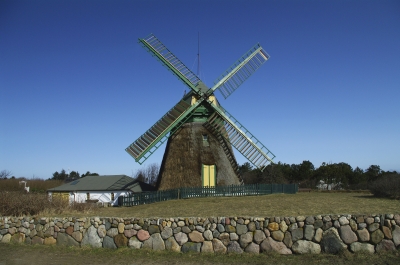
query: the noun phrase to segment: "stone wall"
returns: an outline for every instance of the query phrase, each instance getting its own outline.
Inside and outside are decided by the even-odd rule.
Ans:
[[[155,250],[167,250],[180,252],[239,253],[247,252],[251,253],[270,252],[275,252],[283,254],[321,253],[319,252],[336,253],[346,249],[352,252],[364,251],[372,252],[400,250],[400,214],[387,214],[383,215],[356,216],[348,215],[330,215],[258,218],[254,217],[168,218],[164,219],[140,218],[42,218],[20,217],[0,217],[0,243],[17,242],[28,244],[42,244],[49,245],[53,244],[69,246],[85,246],[111,248],[128,247],[137,249],[142,248],[147,248]]]

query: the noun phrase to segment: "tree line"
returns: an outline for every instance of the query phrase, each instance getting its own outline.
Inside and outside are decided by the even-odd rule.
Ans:
[[[85,177],[86,176],[99,176],[99,174],[97,173],[92,173],[89,171],[83,174],[79,174],[79,172],[77,171],[72,171],[68,173],[63,169],[59,172],[57,171],[52,174],[52,178],[48,178],[51,180],[61,180],[66,181],[73,180]]]
[[[59,172],[57,171],[52,174],[52,176],[47,180],[61,180],[65,181],[72,180],[85,177],[86,176],[99,176],[99,174],[97,173],[92,173],[89,171],[83,174],[79,174],[79,172],[77,171],[72,171],[68,173],[63,169]],[[16,179],[14,175],[12,177],[12,172],[8,170],[3,170],[1,171],[0,172],[0,180],[12,179]],[[17,179],[24,180],[27,178],[23,177],[18,177]],[[33,179],[36,179],[35,175]]]
[[[258,169],[254,169],[248,161],[239,167],[239,169],[245,184],[266,183],[298,183],[300,188],[315,188],[319,185],[327,184],[334,189],[368,189],[371,183],[385,176],[392,175],[400,177],[399,173],[395,171],[382,171],[379,165],[371,165],[365,170],[358,167],[353,169],[349,164],[343,162],[337,163],[323,163],[317,169],[310,161],[306,160],[299,164],[288,164],[279,162],[275,164],[268,165],[262,172]]]
[[[155,186],[157,182],[159,171],[160,166],[156,163],[154,163],[139,169],[134,173],[132,171],[131,177],[137,180],[144,182],[153,186]],[[59,172],[57,171],[53,173],[51,178],[48,179],[51,180],[62,180],[67,182],[70,181],[88,176],[99,176],[99,174],[97,173],[92,173],[88,171],[84,174],[80,175],[78,171],[72,171],[68,173],[63,169]]]
[[[300,188],[317,188],[318,186],[329,185],[333,189],[369,189],[372,183],[387,176],[400,178],[400,174],[395,171],[382,171],[379,165],[371,165],[365,170],[358,167],[353,169],[349,164],[343,162],[337,163],[323,163],[317,169],[310,161],[306,160],[299,164],[288,164],[280,162],[268,165],[262,172],[247,162],[239,166],[239,171],[245,184],[268,183],[284,184],[293,183],[298,183]],[[157,163],[153,163],[136,171],[135,173],[132,172],[131,177],[149,184],[155,186],[157,182],[160,167]],[[97,176],[100,174],[88,171],[82,175],[77,171],[72,171],[68,173],[63,169],[59,172],[54,172],[49,180],[58,180],[69,181],[87,176]],[[3,170],[0,173],[0,179],[6,179],[12,175],[11,171]]]
[[[157,181],[160,166],[156,163],[154,163],[139,169],[134,173],[132,171],[131,177],[140,181],[144,182],[153,186],[155,186]],[[88,176],[99,176],[99,174],[97,173],[92,173],[88,171],[84,174],[80,175],[78,171],[72,171],[68,173],[63,169],[59,172],[57,171],[52,174],[52,178],[48,178],[51,180],[62,180],[67,182],[70,181]]]

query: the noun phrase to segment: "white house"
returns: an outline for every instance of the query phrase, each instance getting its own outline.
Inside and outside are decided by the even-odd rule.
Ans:
[[[342,184],[341,182],[335,183],[336,182],[329,184],[326,183],[322,180],[320,180],[318,185],[316,187],[320,190],[341,190]],[[334,179],[333,181],[335,181]]]
[[[105,175],[101,176],[87,176],[62,185],[48,190],[49,197],[58,196],[68,199],[70,203],[75,202],[81,203],[84,202],[94,202],[107,203],[112,206],[118,205],[118,197],[129,195],[127,194],[148,191],[155,191],[154,187],[150,185],[132,178],[125,175]]]

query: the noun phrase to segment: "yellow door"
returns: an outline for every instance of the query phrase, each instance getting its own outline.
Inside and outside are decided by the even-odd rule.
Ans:
[[[214,165],[202,165],[202,179],[203,181],[202,186],[204,187],[206,186],[211,187],[215,187],[216,183],[216,166]]]

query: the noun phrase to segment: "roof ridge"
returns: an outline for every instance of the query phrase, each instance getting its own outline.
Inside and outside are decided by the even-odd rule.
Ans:
[[[115,187],[120,185],[123,187],[121,188],[126,188],[127,185],[136,180],[134,179],[130,180],[131,177],[129,177],[125,175],[121,175],[122,177],[106,189],[115,189]]]

